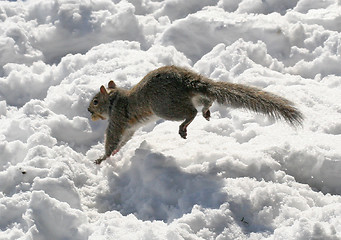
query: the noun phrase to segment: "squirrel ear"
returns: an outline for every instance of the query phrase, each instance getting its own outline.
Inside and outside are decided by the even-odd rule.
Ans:
[[[108,94],[106,88],[102,85],[100,88],[100,92],[105,95],[107,95]]]
[[[113,80],[110,80],[108,84],[108,88],[113,89],[117,86],[116,85]]]

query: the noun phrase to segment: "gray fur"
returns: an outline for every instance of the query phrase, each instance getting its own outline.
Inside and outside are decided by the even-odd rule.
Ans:
[[[283,119],[293,125],[301,125],[303,120],[303,116],[299,110],[293,106],[293,103],[284,98],[261,90],[257,88],[244,85],[225,82],[216,82],[184,68],[173,66],[164,66],[149,73],[135,86],[129,90],[117,88],[113,81],[110,81],[106,90],[102,85],[100,92],[95,96],[91,102],[88,110],[91,112],[93,120],[109,118],[109,123],[106,133],[105,148],[105,152],[104,156],[95,162],[99,164],[113,153],[115,153],[130,139],[137,127],[155,115],[167,120],[184,121],[179,127],[179,133],[182,138],[186,138],[187,134],[187,127],[197,115],[196,105],[203,105],[202,115],[208,120],[210,119],[210,113],[209,108],[215,100],[220,104],[230,105],[231,107],[243,108],[268,115],[277,119]]]

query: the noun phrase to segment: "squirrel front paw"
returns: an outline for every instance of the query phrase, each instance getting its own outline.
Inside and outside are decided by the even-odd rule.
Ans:
[[[98,159],[94,161],[94,164],[98,165],[103,161],[100,159]]]
[[[97,165],[98,165],[108,157],[104,156],[103,157],[98,159],[93,162]]]
[[[107,158],[111,156],[109,155],[104,155],[104,156],[94,161],[95,164],[98,165],[103,161],[107,159]],[[118,149],[117,149],[113,151],[111,155],[113,156],[114,155],[120,150]]]
[[[98,159],[94,161],[94,164],[98,165],[104,160],[102,159]]]

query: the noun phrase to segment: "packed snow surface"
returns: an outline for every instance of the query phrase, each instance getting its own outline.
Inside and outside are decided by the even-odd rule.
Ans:
[[[165,0],[86,1],[64,0],[32,0],[22,2],[0,1],[0,239],[146,239],[220,239],[286,239],[341,239],[341,0],[312,1],[308,0]],[[112,78],[121,88],[130,88],[140,81],[149,71],[164,65],[176,65],[186,67],[215,80],[252,85],[287,98],[296,104],[305,116],[303,127],[294,128],[283,122],[247,111],[214,104],[211,109],[212,117],[209,123],[199,114],[189,127],[187,141],[177,134],[180,122],[158,120],[140,128],[129,142],[116,154],[98,166],[92,162],[103,154],[106,121],[91,122],[87,107],[92,96]]]

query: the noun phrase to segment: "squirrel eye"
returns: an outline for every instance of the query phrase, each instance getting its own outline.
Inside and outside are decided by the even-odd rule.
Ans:
[[[93,102],[94,105],[97,105],[98,104],[98,100],[96,99],[94,99]]]

